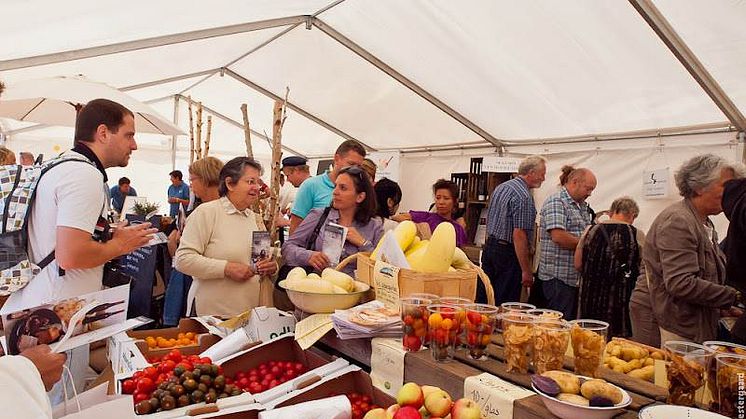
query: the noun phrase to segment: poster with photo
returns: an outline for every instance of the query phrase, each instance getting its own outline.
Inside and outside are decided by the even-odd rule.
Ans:
[[[253,268],[255,268],[258,261],[265,259],[270,257],[271,243],[270,233],[266,231],[254,231],[252,234],[251,259]]]
[[[7,353],[11,355],[16,355],[28,348],[41,344],[53,345],[74,336],[83,335],[109,326],[123,324],[127,319],[127,312],[129,300],[129,284],[107,289],[79,296],[59,300],[38,306],[2,314],[2,322],[6,337]]]
[[[400,152],[396,151],[394,152],[372,152],[367,155],[376,165],[376,181],[386,178],[399,183],[400,177]]]

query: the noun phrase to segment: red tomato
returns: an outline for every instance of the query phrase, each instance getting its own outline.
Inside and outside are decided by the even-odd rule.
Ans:
[[[136,388],[136,382],[132,379],[127,379],[122,382],[122,390],[123,394],[133,394]]]
[[[225,384],[234,384],[234,380],[230,378],[227,378],[226,376],[225,380]]]
[[[173,362],[178,363],[182,360],[182,356],[179,350],[177,349],[172,349],[174,350],[170,351],[168,355],[170,360],[175,361]]]
[[[262,379],[263,381],[265,380],[270,381],[275,379],[275,376],[273,374],[269,373],[267,374],[265,374]]]
[[[250,383],[249,379],[245,378],[247,377],[242,377],[237,381],[238,385],[242,388],[247,387]]]
[[[235,375],[235,379],[237,380],[241,380],[240,379],[245,377],[248,375],[245,372],[241,371],[240,371]]]
[[[187,360],[193,364],[199,363],[200,359],[199,356],[195,355],[190,355]]]
[[[271,388],[275,387],[281,383],[278,380],[274,379],[270,381],[269,386]]]
[[[354,403],[360,399],[360,395],[358,393],[354,392],[350,393],[347,397],[348,397],[350,401]]]
[[[304,371],[305,370],[305,366],[302,363],[298,362],[294,364],[294,368],[296,372],[300,373]]]
[[[137,371],[133,374],[132,378],[133,380],[137,380],[143,376],[144,375],[143,371]]]
[[[153,378],[157,377],[158,373],[158,370],[154,367],[147,367],[143,370],[143,374],[148,377]]]
[[[165,381],[167,381],[169,377],[168,374],[162,373],[160,374],[159,374],[156,381],[156,385],[158,385]]]
[[[148,400],[150,398],[150,394],[148,393],[136,392],[133,397],[133,400],[135,404],[136,404],[144,400]]]
[[[171,372],[175,368],[176,364],[173,360],[167,360],[162,362],[161,362],[158,369],[160,373],[167,373]]]
[[[200,357],[200,362],[204,364],[212,364],[212,362],[211,358],[207,357],[202,357],[201,359]]]
[[[250,382],[259,382],[259,376],[257,375],[250,375],[246,377],[249,381]]]
[[[176,366],[180,366],[183,367],[185,371],[192,371],[194,368],[193,364],[187,361],[182,361]]]
[[[362,395],[361,398],[361,400],[362,402],[370,404],[371,402],[372,401],[370,396],[366,395]]]
[[[136,386],[136,391],[139,393],[146,393],[148,394],[154,390],[156,386],[152,379],[148,377],[142,377],[137,381]]]
[[[283,377],[286,379],[292,379],[296,377],[296,371],[293,369],[286,369],[284,372]]]
[[[271,380],[262,380],[260,384],[265,388],[269,388],[269,384]]]
[[[270,371],[275,377],[282,375],[282,369],[276,365],[272,367]]]

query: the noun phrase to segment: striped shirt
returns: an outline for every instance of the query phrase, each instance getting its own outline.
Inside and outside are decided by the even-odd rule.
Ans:
[[[516,177],[497,186],[493,192],[490,202],[487,219],[487,228],[488,236],[497,240],[502,240],[512,243],[513,239],[513,229],[518,228],[525,230],[530,238],[533,231],[537,213],[533,198],[524,179],[520,177]]]
[[[562,229],[575,236],[580,237],[586,227],[591,224],[591,216],[586,202],[579,204],[571,198],[564,186],[560,191],[549,196],[544,203],[541,210],[541,250],[538,273],[541,280],[550,280],[554,277],[571,286],[578,286],[579,273],[574,267],[574,250],[563,249],[551,239],[550,230],[555,229]]]

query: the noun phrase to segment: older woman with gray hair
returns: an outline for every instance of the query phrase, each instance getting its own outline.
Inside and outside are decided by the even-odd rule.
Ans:
[[[195,307],[198,315],[214,315],[224,317],[232,317],[260,305],[260,281],[269,281],[268,277],[276,273],[278,267],[274,259],[267,258],[251,264],[252,231],[267,231],[260,215],[253,212],[250,208],[259,198],[259,181],[262,169],[259,163],[247,157],[238,157],[228,161],[220,171],[218,191],[220,198],[198,206],[190,216],[176,254],[176,268],[183,273],[193,276],[194,280],[190,294],[195,296]],[[268,289],[271,295],[272,286],[268,284]]]
[[[675,174],[675,181],[683,200],[672,204],[658,215],[648,232],[644,255],[648,286],[654,314],[659,326],[662,344],[671,340],[700,342],[717,338],[718,321],[722,314],[736,314],[741,311],[731,307],[742,298],[739,291],[725,284],[725,257],[718,245],[718,238],[713,224],[709,217],[722,212],[721,202],[724,188],[724,183],[740,174],[740,168],[713,154],[704,154],[686,161]]]
[[[608,212],[610,217],[587,229],[580,238],[575,254],[575,267],[580,273],[578,305],[578,318],[592,318],[608,322],[610,336],[630,337],[632,333],[629,308],[629,303],[640,269],[643,245],[645,238],[643,233],[632,225],[639,214],[639,208],[636,202],[628,197],[622,197],[613,201]]]

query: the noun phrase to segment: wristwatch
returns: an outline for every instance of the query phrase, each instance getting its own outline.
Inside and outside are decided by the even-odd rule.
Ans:
[[[372,243],[372,242],[366,239],[362,244],[360,247],[366,247],[373,244]]]

